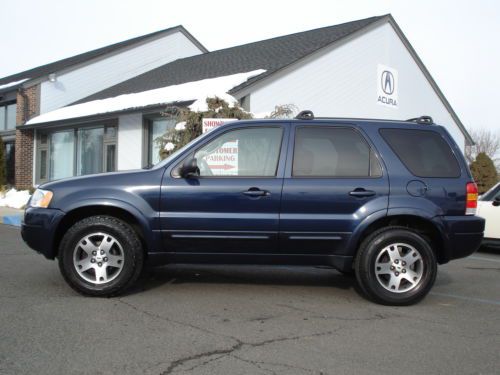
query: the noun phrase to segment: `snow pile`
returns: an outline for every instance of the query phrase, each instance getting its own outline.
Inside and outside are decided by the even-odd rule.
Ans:
[[[18,191],[15,189],[10,189],[4,194],[0,194],[0,207],[7,207],[19,209],[23,208],[27,203],[30,197],[29,191],[27,190]]]
[[[208,111],[206,98],[216,96],[230,103],[236,102],[235,98],[226,93],[230,90],[246,81],[250,78],[261,74],[266,71],[261,69],[248,72],[185,83],[137,93],[121,95],[116,97],[93,101],[65,107],[43,114],[32,119],[27,122],[28,125],[81,117],[149,106],[177,102],[194,100],[194,102],[189,108],[193,111]]]
[[[2,85],[0,85],[0,90],[1,90],[18,85],[28,80],[29,78],[25,79],[23,79],[18,81],[12,82]]]

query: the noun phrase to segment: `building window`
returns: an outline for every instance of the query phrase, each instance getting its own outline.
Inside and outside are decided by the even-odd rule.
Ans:
[[[102,126],[78,128],[74,129],[39,133],[37,147],[37,183],[42,183],[50,180],[54,180],[77,175],[84,175],[104,172],[108,172],[116,170],[116,126]]]
[[[6,172],[7,182],[8,184],[13,185],[15,181],[15,142],[13,141],[9,141],[4,143],[5,147]]]
[[[104,128],[83,129],[78,130],[77,166],[77,175],[83,175],[103,172],[104,168],[103,162],[104,146]]]
[[[0,131],[14,130],[16,126],[16,104],[14,103],[12,104],[4,105],[0,105]]]
[[[175,127],[175,120],[171,119],[159,118],[156,118],[147,120],[148,144],[148,165],[154,165],[161,161],[160,154],[160,146],[159,141],[162,136],[168,131]]]
[[[49,175],[49,180],[54,180],[72,176],[74,175],[74,133],[73,129],[68,131],[64,131],[52,133],[50,136],[50,145],[49,152],[50,156]]]

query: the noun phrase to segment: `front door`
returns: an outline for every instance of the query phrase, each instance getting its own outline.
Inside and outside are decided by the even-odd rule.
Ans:
[[[353,231],[361,221],[378,211],[386,211],[388,204],[388,181],[377,158],[376,154],[359,131],[353,126],[299,126],[295,127],[293,143],[294,147],[290,146],[283,190],[280,222],[281,252],[290,254],[319,255],[342,254]]]
[[[228,130],[209,140],[185,159],[195,158],[200,171],[199,176],[183,178],[175,174],[176,167],[172,168],[172,173],[165,172],[162,184],[161,199],[161,220],[163,247],[164,251],[187,254],[208,253],[217,254],[276,253],[278,244],[279,212],[283,180],[287,127],[282,125],[256,126],[243,126]]]

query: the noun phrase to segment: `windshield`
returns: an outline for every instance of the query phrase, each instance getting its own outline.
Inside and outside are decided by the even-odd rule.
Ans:
[[[212,132],[207,132],[195,138],[188,143],[184,146],[177,150],[165,159],[161,161],[154,165],[147,166],[145,169],[156,168],[154,169],[159,168],[170,162],[171,160],[175,159],[178,155],[182,153],[187,149],[193,144],[205,138],[207,135],[211,133]]]

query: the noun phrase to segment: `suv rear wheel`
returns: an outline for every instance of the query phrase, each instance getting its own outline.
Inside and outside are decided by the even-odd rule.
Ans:
[[[394,305],[409,305],[420,301],[429,291],[434,283],[437,272],[437,264],[435,255],[429,243],[419,234],[404,227],[391,227],[381,229],[368,236],[361,244],[355,263],[356,276],[361,289],[373,300],[381,304]]]
[[[83,294],[97,296],[112,296],[122,292],[134,283],[142,270],[143,262],[143,252],[140,240],[132,228],[124,222],[116,218],[108,216],[94,216],[82,220],[73,225],[64,236],[59,247],[59,267],[65,279],[72,288]]]

